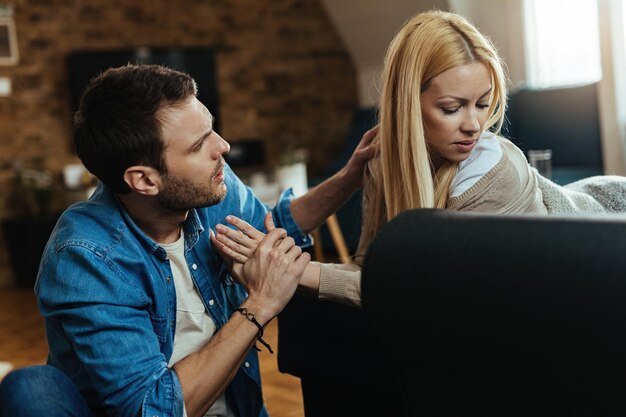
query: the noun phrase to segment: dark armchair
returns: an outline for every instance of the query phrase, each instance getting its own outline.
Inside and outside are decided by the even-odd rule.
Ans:
[[[626,224],[624,217],[594,218],[520,217],[471,214],[436,210],[418,210],[405,213],[383,228],[369,249],[363,268],[363,310],[302,299],[295,300],[280,318],[279,367],[302,378],[306,416],[350,416],[626,416]]]
[[[503,133],[525,152],[532,149],[552,149],[553,181],[564,184],[578,179],[603,173],[603,162],[597,90],[597,83],[585,85],[546,89],[520,89],[510,95],[508,104],[507,119]]]

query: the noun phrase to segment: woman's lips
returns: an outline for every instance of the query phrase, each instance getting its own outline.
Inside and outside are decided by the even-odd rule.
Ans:
[[[465,153],[469,153],[473,149],[477,142],[477,140],[469,140],[465,141],[455,142],[454,144],[460,152]]]

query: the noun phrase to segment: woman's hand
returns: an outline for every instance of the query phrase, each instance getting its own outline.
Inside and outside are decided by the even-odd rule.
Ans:
[[[255,251],[266,234],[258,230],[243,220],[231,215],[226,217],[226,221],[238,229],[236,230],[220,224],[216,226],[217,235],[212,236],[212,242],[218,249],[224,260],[228,263],[231,261],[235,263],[245,264]],[[268,212],[265,217],[264,223],[268,233],[276,228],[273,222],[271,212]],[[224,255],[228,258],[227,260]]]
[[[245,265],[255,252],[260,244],[266,236],[266,234],[258,230],[246,222],[234,216],[227,216],[226,221],[238,229],[237,231],[223,225],[217,225],[216,228],[218,233],[216,236],[212,234],[211,239],[214,245],[227,265],[231,274],[237,281],[241,282],[245,281],[243,266]],[[320,266],[313,263],[309,263],[305,270],[300,282],[300,287],[304,290],[310,293],[317,294],[319,290],[319,284]],[[276,229],[271,214],[267,212],[264,223],[268,233]]]

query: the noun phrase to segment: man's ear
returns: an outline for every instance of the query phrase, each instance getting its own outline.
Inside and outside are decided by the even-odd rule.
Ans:
[[[131,189],[136,192],[145,195],[149,195],[153,196],[158,194],[161,188],[162,180],[160,173],[154,168],[146,166],[131,166],[124,173],[124,180]]]

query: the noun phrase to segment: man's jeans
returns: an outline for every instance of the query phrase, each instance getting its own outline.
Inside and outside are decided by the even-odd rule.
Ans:
[[[63,372],[56,368],[48,365],[38,365],[25,368],[21,368],[13,371],[6,376],[0,385],[0,417],[34,417],[38,416],[55,417],[94,417],[80,393],[73,383]]]

